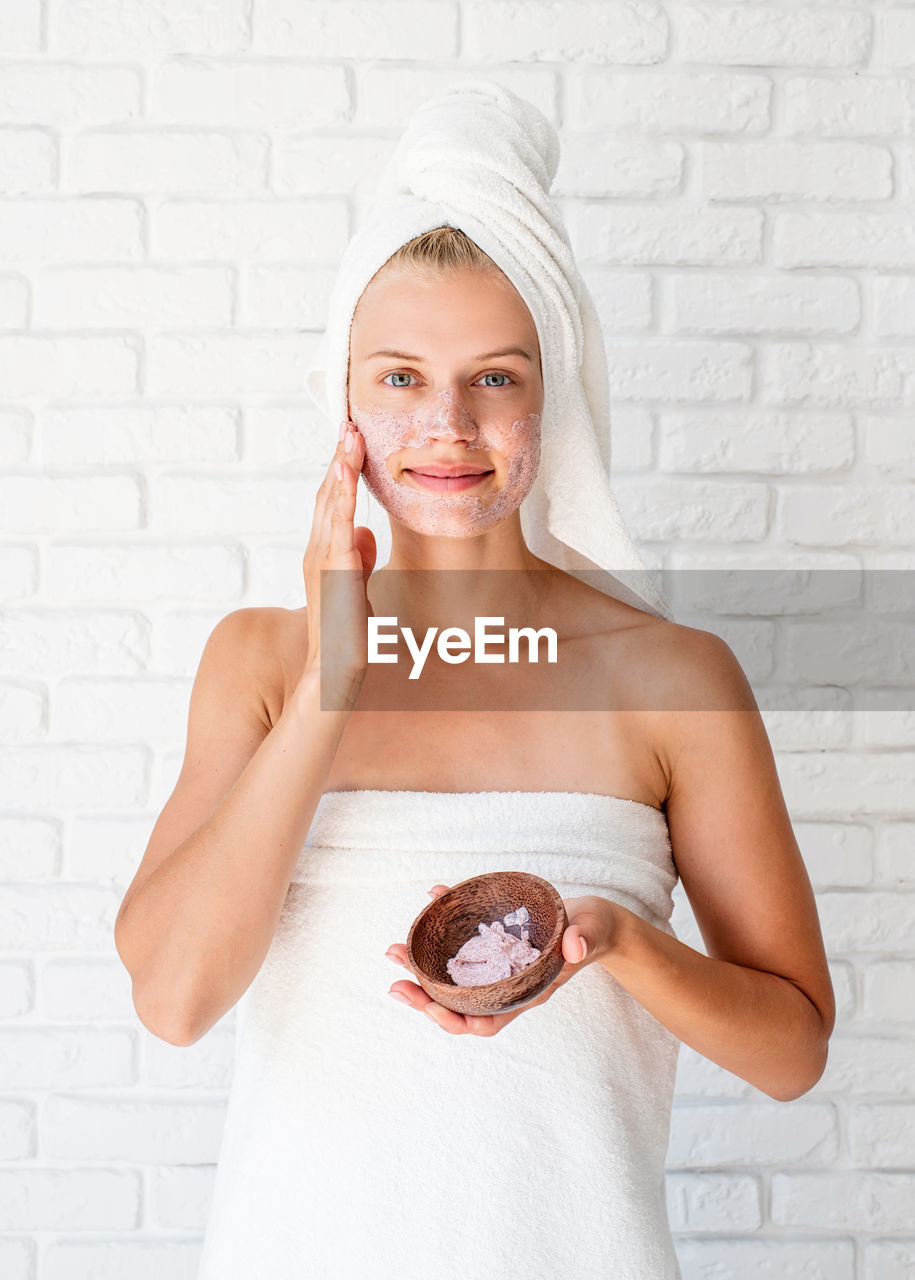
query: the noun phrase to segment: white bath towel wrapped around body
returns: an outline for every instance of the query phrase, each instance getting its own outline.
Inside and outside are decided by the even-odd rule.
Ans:
[[[256,978],[238,1005],[235,1069],[198,1280],[462,1280],[574,1277],[578,1280],[680,1280],[667,1218],[664,1169],[679,1042],[596,961],[582,968],[544,1004],[524,1011],[492,1038],[451,1035],[386,993],[406,972],[383,954],[392,942],[403,941],[431,886],[497,870],[524,870],[543,876],[566,898],[595,893],[615,900],[669,934],[675,872],[665,815],[650,805],[611,796],[558,792],[442,792],[355,790],[324,793],[299,859],[270,950]]]

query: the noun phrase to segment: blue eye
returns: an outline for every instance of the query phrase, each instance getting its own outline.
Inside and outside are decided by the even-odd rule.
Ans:
[[[415,376],[405,371],[393,371],[384,377],[381,381],[394,388],[404,388],[410,385],[409,382],[394,383],[388,382],[388,378],[396,378],[411,379]],[[506,380],[501,383],[495,384],[489,384],[486,389],[498,389],[504,386],[512,385],[512,380],[507,374],[500,372],[493,372],[482,375],[480,381],[489,378],[500,378]]]

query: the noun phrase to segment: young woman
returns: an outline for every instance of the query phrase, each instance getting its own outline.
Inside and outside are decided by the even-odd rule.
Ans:
[[[461,231],[446,225],[404,244],[362,290],[349,333],[348,420],[318,494],[304,563],[307,609],[235,611],[212,631],[193,687],[184,766],[118,916],[117,939],[143,1023],[171,1044],[190,1045],[238,1004],[235,1071],[199,1280],[385,1277],[580,1276],[593,1280],[675,1280],[679,1273],[665,1211],[664,1162],[679,1041],[783,1102],[802,1096],[821,1077],[835,1015],[813,895],[780,789],[770,745],[744,673],[724,642],[614,598],[530,551],[520,517],[541,465],[544,359],[532,311],[495,262]],[[403,937],[430,893],[485,870],[534,870],[561,890],[568,916],[559,977],[529,1006],[497,1017],[464,1017],[435,1004],[408,974]],[[562,689],[551,693],[558,667],[518,669],[430,659],[420,692],[399,667],[369,663],[368,619],[392,618],[415,634],[504,614],[522,625],[557,629]],[[379,572],[373,532],[354,521],[360,477],[390,518],[391,556]],[[679,876],[701,927],[708,956],[678,942],[670,926],[671,892]],[[440,484],[442,470],[477,478]]]

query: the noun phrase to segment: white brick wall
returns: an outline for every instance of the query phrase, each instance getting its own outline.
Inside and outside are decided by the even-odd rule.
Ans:
[[[117,908],[180,766],[189,686],[212,624],[241,605],[301,605],[301,556],[329,443],[301,385],[342,249],[410,110],[456,73],[494,75],[539,105],[560,127],[565,147],[555,189],[606,329],[613,402],[615,483],[626,517],[651,562],[674,568],[798,564],[825,568],[912,568],[915,521],[915,223],[915,7],[907,0],[622,5],[600,0],[323,0],[0,0],[0,1180],[0,1275],[6,1280],[192,1280],[231,1079],[233,1016],[188,1050],[158,1042],[138,1024],[112,935]],[[752,681],[767,681],[785,657],[836,687],[805,690],[793,709],[766,712],[787,801],[816,891],[839,1015],[824,1079],[804,1098],[781,1105],[683,1047],[669,1153],[668,1198],[684,1279],[904,1280],[915,1274],[915,721],[891,690],[905,681],[889,628],[854,636],[825,662],[816,618],[786,620],[764,599],[748,618],[720,622]],[[846,683],[855,649],[886,645],[887,709],[858,710]],[[683,941],[703,947],[681,889],[673,922]]]

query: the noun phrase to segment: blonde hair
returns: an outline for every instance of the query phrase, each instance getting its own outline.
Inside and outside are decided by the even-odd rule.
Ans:
[[[501,272],[500,268],[474,241],[458,228],[444,225],[425,232],[404,244],[384,263],[384,268],[424,269],[442,273],[463,269]]]

